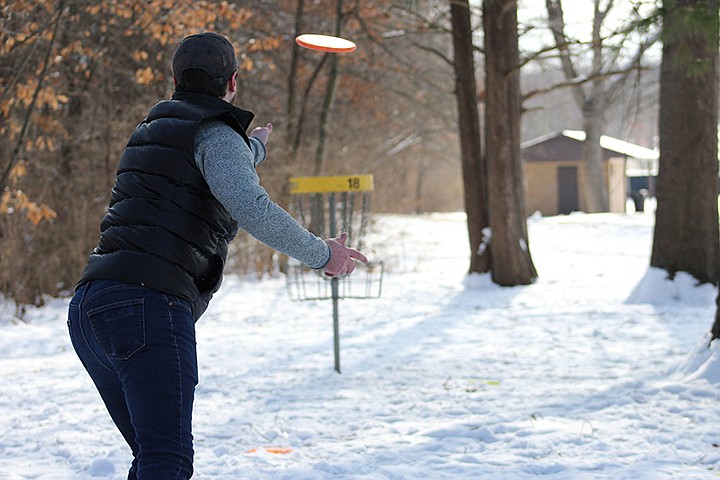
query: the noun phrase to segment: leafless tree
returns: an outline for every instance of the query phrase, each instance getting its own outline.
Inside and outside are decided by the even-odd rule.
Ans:
[[[481,149],[480,123],[475,72],[473,33],[471,21],[471,11],[468,0],[450,0],[450,8],[452,27],[453,49],[454,54],[453,58],[458,116],[458,126],[461,150],[465,206],[470,242],[470,272],[484,273],[491,270],[490,239],[486,229],[489,225],[488,214],[486,168]]]
[[[584,209],[588,212],[608,211],[608,197],[605,177],[602,167],[602,150],[600,144],[600,139],[606,124],[606,114],[610,105],[617,99],[621,89],[632,73],[639,70],[644,53],[657,41],[658,33],[647,33],[627,56],[623,56],[624,50],[623,45],[630,42],[634,32],[633,25],[624,25],[613,31],[613,37],[621,37],[616,44],[609,46],[603,31],[604,24],[614,5],[614,0],[607,0],[603,6],[601,0],[594,0],[594,9],[591,39],[589,45],[590,66],[584,74],[580,72],[580,62],[585,58],[571,47],[582,47],[581,42],[571,39],[567,33],[561,0],[545,0],[548,17],[548,24],[554,38],[566,84],[571,90],[572,98],[582,114],[583,129],[586,135],[582,150],[584,164],[580,180],[582,185]]]

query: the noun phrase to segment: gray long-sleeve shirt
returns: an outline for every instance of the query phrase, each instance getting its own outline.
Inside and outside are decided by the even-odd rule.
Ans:
[[[250,136],[251,149],[245,142],[231,127],[220,121],[215,120],[202,124],[195,138],[195,161],[209,186],[212,193],[231,214],[241,228],[260,241],[274,249],[298,260],[310,267],[317,269],[322,268],[330,259],[330,248],[324,241],[304,228],[288,213],[281,207],[272,201],[260,183],[255,167],[264,161],[266,156],[265,145],[259,140]]]

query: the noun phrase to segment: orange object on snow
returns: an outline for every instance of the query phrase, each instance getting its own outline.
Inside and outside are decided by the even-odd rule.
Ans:
[[[293,450],[292,448],[272,447],[268,447],[264,448],[264,450],[269,453],[274,454],[287,454],[292,452]],[[248,453],[256,453],[257,449],[253,448],[253,449],[248,450]]]

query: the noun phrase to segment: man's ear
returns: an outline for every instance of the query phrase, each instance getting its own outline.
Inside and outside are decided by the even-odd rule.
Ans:
[[[231,92],[236,92],[237,90],[237,71],[235,71],[231,76],[231,77],[228,82],[228,91]]]
[[[174,87],[177,87],[177,80],[175,76],[173,74],[173,79]]]

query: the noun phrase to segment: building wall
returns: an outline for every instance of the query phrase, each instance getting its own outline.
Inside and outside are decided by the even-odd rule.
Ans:
[[[546,161],[542,162],[525,162],[526,196],[526,211],[529,216],[538,211],[544,216],[558,215],[558,188],[557,169],[561,166],[578,166],[579,162],[571,162]]]
[[[525,168],[526,190],[525,194],[526,202],[526,211],[529,216],[538,211],[544,216],[558,215],[558,200],[559,196],[558,173],[558,167],[576,167],[578,178],[578,192],[579,210],[584,212],[585,208],[583,197],[582,186],[583,165],[581,161],[524,161]],[[615,158],[603,162],[604,166],[603,170],[608,191],[609,206],[611,212],[625,212],[626,184],[624,169],[624,158]]]
[[[625,158],[611,158],[608,162],[608,175],[609,181],[608,186],[609,212],[622,213],[626,212],[627,188],[627,182],[625,174]]]

